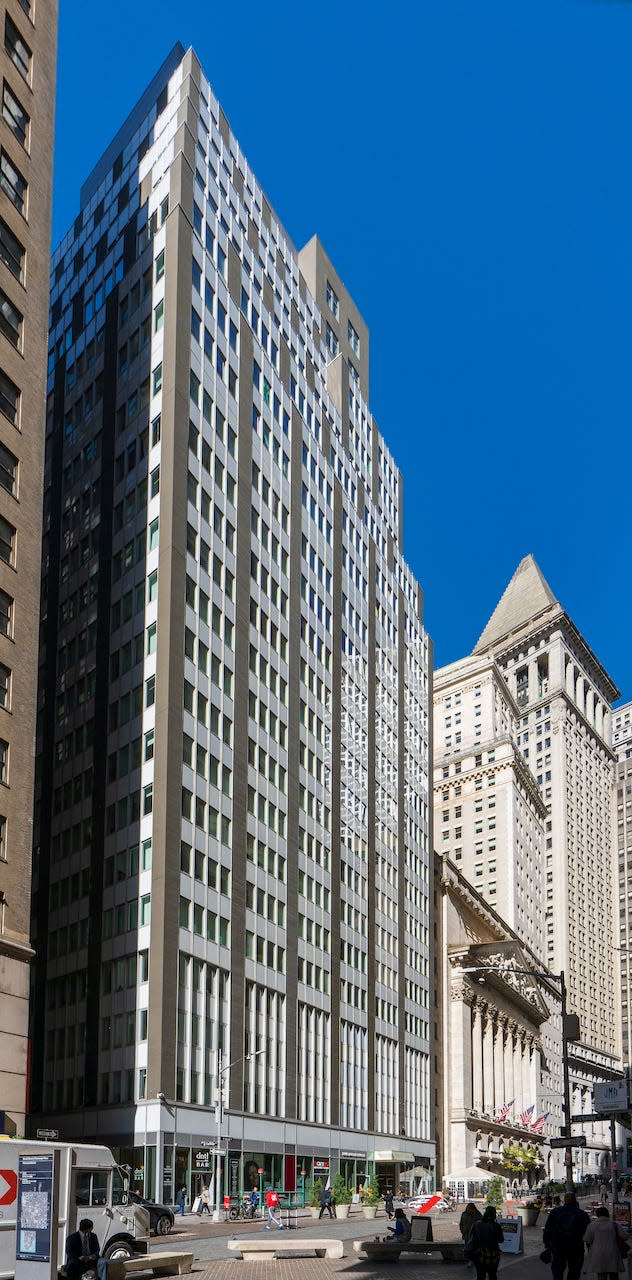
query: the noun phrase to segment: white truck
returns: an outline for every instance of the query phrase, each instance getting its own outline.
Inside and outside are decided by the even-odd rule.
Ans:
[[[91,1218],[103,1258],[107,1259],[132,1257],[149,1251],[149,1214],[145,1208],[130,1203],[128,1171],[118,1167],[111,1151],[104,1146],[14,1139],[0,1140],[0,1280],[46,1280],[57,1277],[58,1268],[65,1262],[66,1237],[77,1229],[82,1218]]]

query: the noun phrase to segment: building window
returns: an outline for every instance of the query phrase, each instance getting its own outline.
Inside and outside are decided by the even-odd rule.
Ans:
[[[5,49],[14,65],[25,80],[29,83],[32,56],[32,52],[24,40],[9,14],[5,14]]]
[[[360,338],[350,320],[348,322],[348,341],[355,355],[358,357],[360,356]]]
[[[0,633],[11,638],[13,633],[13,599],[5,592],[0,589]]]
[[[0,706],[6,709],[10,709],[11,697],[11,673],[10,669],[2,664],[0,664]]]
[[[339,301],[338,297],[329,281],[327,281],[326,290],[326,297],[327,303],[333,315],[337,318],[339,317]]]
[[[28,149],[30,118],[5,81],[3,85],[2,110],[3,117],[17,139],[24,148]]]
[[[0,739],[0,782],[8,786],[9,776],[9,745],[7,741]]]
[[[21,313],[13,304],[6,294],[0,288],[0,330],[4,335],[17,349],[21,350],[23,317]]]
[[[338,354],[339,348],[338,338],[329,324],[326,325],[326,344],[330,354],[334,357]]]
[[[0,218],[0,259],[21,283],[23,279],[23,273],[25,252],[24,248],[4,221]]]
[[[0,485],[13,496],[17,496],[18,468],[18,460],[0,441]]]
[[[13,566],[15,563],[15,545],[16,529],[6,520],[0,516],[0,559],[6,563]]]
[[[0,371],[0,411],[14,426],[19,427],[19,413],[21,393],[19,389],[4,372],[1,368]]]
[[[0,816],[0,861],[7,861],[7,820],[5,816]]]
[[[3,149],[0,153],[0,187],[22,215],[26,217],[26,204],[27,184],[23,176]]]

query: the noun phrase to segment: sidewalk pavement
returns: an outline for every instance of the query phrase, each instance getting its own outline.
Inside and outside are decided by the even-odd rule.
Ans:
[[[153,1246],[157,1249],[194,1250],[193,1275],[199,1280],[343,1280],[388,1280],[393,1275],[391,1263],[370,1262],[353,1251],[353,1240],[385,1235],[388,1223],[382,1212],[375,1221],[366,1220],[361,1213],[354,1213],[346,1220],[313,1220],[309,1214],[301,1214],[298,1230],[283,1232],[283,1245],[291,1241],[294,1251],[300,1255],[302,1239],[330,1237],[343,1240],[345,1252],[343,1259],[335,1260],[295,1256],[261,1262],[241,1261],[229,1255],[226,1247],[227,1239],[251,1238],[253,1234],[263,1234],[264,1221],[216,1223],[187,1214],[181,1228],[171,1234],[168,1245],[164,1238]],[[439,1258],[421,1258],[417,1255],[402,1255],[398,1263],[407,1280],[468,1280],[475,1272],[462,1263],[448,1263]],[[531,1280],[536,1273],[535,1261],[542,1248],[542,1225],[524,1230],[524,1253],[520,1255],[502,1254],[499,1275],[507,1274],[507,1280]],[[432,1216],[434,1239],[460,1240],[458,1225],[460,1212]],[[548,1280],[549,1270],[537,1262],[537,1274],[543,1280]]]

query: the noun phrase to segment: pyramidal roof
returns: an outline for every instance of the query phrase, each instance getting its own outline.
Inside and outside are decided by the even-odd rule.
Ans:
[[[531,554],[521,561],[474,648],[473,653],[480,653],[492,646],[502,638],[535,619],[538,615],[559,603]]]

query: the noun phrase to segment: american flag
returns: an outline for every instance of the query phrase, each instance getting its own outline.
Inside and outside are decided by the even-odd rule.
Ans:
[[[504,1104],[499,1111],[496,1117],[496,1122],[500,1123],[504,1122],[512,1108],[514,1100],[513,1099],[509,1102]]]
[[[531,1133],[540,1133],[549,1114],[548,1112],[547,1112],[542,1114],[535,1120],[531,1126]]]
[[[528,1128],[535,1108],[535,1104],[533,1104],[527,1109],[522,1111],[519,1116],[519,1123],[521,1127]]]

